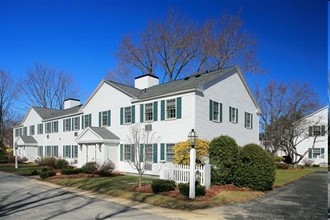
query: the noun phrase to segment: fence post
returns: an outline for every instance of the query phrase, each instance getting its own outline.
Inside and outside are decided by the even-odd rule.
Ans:
[[[165,174],[166,170],[166,166],[164,163],[162,167],[161,165],[160,176],[159,178],[162,179],[166,179]]]
[[[211,185],[211,164],[207,163],[204,166],[204,177],[205,185],[206,189],[209,189]]]

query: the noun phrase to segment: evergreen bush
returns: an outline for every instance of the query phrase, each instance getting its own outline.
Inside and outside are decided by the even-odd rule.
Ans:
[[[167,180],[159,179],[157,180],[153,180],[152,184],[151,185],[152,190],[154,193],[165,192],[169,191],[174,190],[176,186],[175,181],[171,180]]]
[[[95,162],[87,162],[86,164],[82,166],[81,170],[85,173],[90,174],[98,174],[99,164]]]

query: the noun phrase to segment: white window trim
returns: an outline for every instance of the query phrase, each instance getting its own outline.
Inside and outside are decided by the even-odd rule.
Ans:
[[[165,119],[168,120],[176,120],[177,118],[177,103],[175,98],[171,99],[169,99],[165,101]],[[175,116],[171,118],[168,117],[168,112],[167,108],[168,106],[168,102],[172,100],[174,100],[174,104]]]
[[[124,111],[123,118],[124,116],[123,120],[123,124],[132,124],[132,107],[124,107],[123,110]],[[126,117],[126,113],[127,113],[126,109],[128,110],[130,114],[128,115],[131,117]],[[129,122],[126,121],[126,119],[129,119]]]
[[[149,103],[144,104],[144,114],[145,122],[152,122],[154,117],[153,110],[153,106],[154,108],[153,103],[153,102]],[[151,105],[151,113],[150,111],[151,115],[151,119],[147,119],[147,110],[146,112],[147,108],[146,109],[147,105]]]

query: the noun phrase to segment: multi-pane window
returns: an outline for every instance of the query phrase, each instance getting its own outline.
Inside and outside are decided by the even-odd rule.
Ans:
[[[53,133],[57,133],[58,131],[58,121],[53,121],[52,124],[52,131]]]
[[[45,125],[45,133],[47,134],[51,133],[51,122],[47,122]]]
[[[131,160],[131,155],[132,157],[131,150],[131,145],[124,145],[124,160],[128,161]]]
[[[63,157],[66,158],[71,158],[71,145],[64,145],[63,148]]]
[[[125,107],[124,110],[124,123],[131,123],[132,116],[131,107]]]
[[[45,156],[54,157],[52,156],[57,157],[58,157],[58,146],[46,146],[46,149]]]
[[[81,129],[79,128],[80,126],[80,122],[79,117],[76,117],[72,119],[73,121],[73,130],[75,131]]]
[[[27,136],[27,127],[24,127],[23,130],[23,135],[26,136]]]
[[[19,131],[19,136],[22,136],[23,134],[23,128],[20,128]]]
[[[174,144],[166,144],[166,161],[168,162],[172,162],[173,160],[174,152],[173,150]]]
[[[166,113],[167,119],[171,119],[176,118],[176,99],[169,99],[171,100],[167,100],[166,103]]]
[[[145,104],[145,121],[152,121],[153,119],[153,103],[147,103],[149,104]]]
[[[229,107],[229,121],[233,123],[238,123],[238,110],[237,108]]]
[[[100,114],[102,114],[102,122],[101,126],[108,126],[108,111],[104,111]]]
[[[309,148],[309,159],[314,159],[319,158],[323,159],[324,157],[324,148]]]
[[[252,129],[253,117],[253,115],[247,112],[245,112],[245,128]]]
[[[73,153],[73,158],[77,158],[78,156],[78,145],[74,145],[72,146],[73,148],[73,152],[72,155]]]
[[[88,114],[83,116],[84,118],[84,128],[86,128],[90,126],[91,126],[91,114]]]
[[[64,119],[63,122],[64,123],[63,127],[63,131],[71,131],[71,118],[67,119]]]
[[[153,158],[153,151],[152,144],[146,144],[145,147],[145,164],[146,164],[145,166],[146,170],[151,170],[152,166]]]
[[[309,136],[325,136],[325,126],[323,125],[321,126],[309,126]]]
[[[36,126],[32,125],[30,127],[30,134],[32,137],[35,133],[35,127]]]
[[[43,134],[43,124],[38,124],[37,127],[37,133],[39,134]]]
[[[51,157],[52,155],[52,146],[46,146],[46,149],[45,156],[47,156]]]
[[[42,157],[43,155],[43,146],[38,146],[38,156]]]

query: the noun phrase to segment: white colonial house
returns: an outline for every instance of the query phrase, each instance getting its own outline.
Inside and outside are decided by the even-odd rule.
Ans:
[[[160,84],[157,77],[150,75],[143,75],[135,79],[135,88],[111,81],[103,80],[97,87],[85,104],[81,105],[79,100],[67,99],[64,104],[64,109],[60,110],[32,107],[27,113],[21,124],[14,128],[14,142],[18,147],[18,155],[27,157],[31,161],[44,156],[53,156],[66,159],[73,164],[80,167],[87,162],[94,161],[101,163],[110,160],[114,162],[118,171],[129,172],[137,172],[130,165],[128,161],[133,159],[135,153],[144,154],[148,174],[158,175],[162,164],[173,160],[173,147],[175,143],[187,140],[188,133],[194,128],[199,138],[210,140],[221,135],[228,135],[234,138],[240,146],[250,143],[258,143],[259,126],[258,107],[238,67],[203,73],[172,82]],[[140,152],[132,151],[130,139],[130,128],[136,124],[140,125],[144,132],[152,132],[156,137],[153,142],[145,145]]]
[[[302,155],[306,152],[307,153],[303,160],[300,161],[300,164],[304,164],[306,159],[308,160],[312,160],[314,165],[315,164],[327,166],[328,162],[328,133],[327,129],[328,119],[328,105],[308,115],[302,119],[303,126],[301,127],[306,131],[301,133],[300,137],[297,138],[297,143],[300,143],[296,146],[298,153]]]

